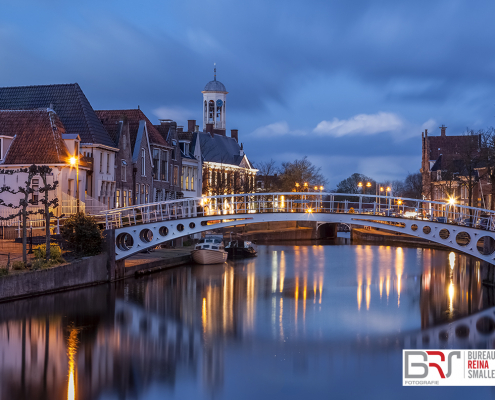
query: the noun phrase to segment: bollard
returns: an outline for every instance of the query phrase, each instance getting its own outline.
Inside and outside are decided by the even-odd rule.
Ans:
[[[9,271],[10,267],[10,251],[8,254],[8,258],[6,268],[7,271]]]

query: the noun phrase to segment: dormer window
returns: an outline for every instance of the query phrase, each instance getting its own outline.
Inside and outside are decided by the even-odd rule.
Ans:
[[[180,148],[182,152],[184,155],[188,155],[190,150],[190,144],[187,142],[180,142]]]

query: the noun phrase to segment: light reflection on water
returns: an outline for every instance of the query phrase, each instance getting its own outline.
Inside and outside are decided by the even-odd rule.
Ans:
[[[331,393],[336,397],[397,398],[438,397],[438,391],[401,387],[401,349],[411,345],[421,348],[438,343],[445,347],[473,348],[492,347],[494,337],[476,334],[476,318],[465,318],[494,305],[494,294],[480,283],[480,263],[472,258],[444,251],[402,247],[359,245],[284,245],[259,246],[258,258],[210,266],[187,266],[138,279],[0,305],[0,397],[6,399],[221,398],[228,399],[326,397]],[[473,333],[467,338],[439,338],[438,330],[449,330],[449,322],[464,319]],[[446,388],[441,392],[453,398],[465,396],[467,391]],[[484,388],[469,388],[469,395],[491,394],[491,390]],[[431,337],[431,342],[417,342],[418,332],[421,337]]]

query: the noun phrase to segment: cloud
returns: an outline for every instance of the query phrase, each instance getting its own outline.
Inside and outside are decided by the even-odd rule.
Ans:
[[[195,116],[195,113],[186,108],[178,107],[169,107],[164,106],[157,108],[152,111],[154,115],[161,119],[171,119],[180,123],[185,123],[186,120]]]
[[[331,121],[321,121],[314,130],[315,133],[337,137],[341,137],[347,135],[371,135],[384,132],[398,131],[402,129],[404,125],[404,123],[398,115],[392,113],[380,112],[377,114],[362,114],[356,115],[346,120],[340,120],[335,118]]]
[[[254,130],[251,134],[254,137],[268,138],[277,137],[288,135],[292,135],[297,136],[305,135],[308,133],[303,130],[290,130],[287,121],[276,122],[271,124],[260,127]]]

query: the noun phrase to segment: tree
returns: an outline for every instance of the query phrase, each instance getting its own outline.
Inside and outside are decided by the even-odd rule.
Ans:
[[[279,173],[279,169],[276,164],[275,160],[271,159],[268,161],[264,161],[260,162],[255,165],[258,170],[257,176],[259,181],[260,179],[263,183],[263,188],[258,189],[261,191],[270,192],[278,190],[278,179],[275,179],[275,175]]]
[[[308,183],[309,187],[318,186],[324,186],[327,182],[322,173],[320,167],[313,165],[305,155],[302,159],[291,162],[283,162],[280,174],[280,190],[284,192],[290,192],[295,188],[295,184],[298,183],[302,186],[304,183]]]
[[[491,210],[495,209],[495,127],[491,127],[484,130],[482,129],[478,131],[478,134],[481,134],[481,143],[480,160],[484,167],[484,172],[483,177],[485,177],[489,184],[490,192],[490,203],[489,207]]]
[[[336,192],[340,193],[359,194],[366,193],[375,194],[376,190],[376,182],[371,178],[365,175],[357,173],[355,173],[338,183],[337,186]],[[371,187],[367,188],[366,185],[369,181],[371,183]],[[362,183],[362,187],[359,186],[359,183]]]
[[[38,171],[43,183],[43,187],[40,187],[39,192],[43,194],[43,198],[39,201],[44,205],[44,210],[40,210],[40,212],[45,218],[45,231],[46,239],[45,237],[46,249],[46,261],[48,262],[50,259],[50,224],[51,218],[55,215],[50,211],[50,207],[55,208],[58,206],[58,198],[55,198],[49,201],[49,192],[55,190],[58,185],[58,181],[54,181],[52,185],[48,183],[47,178],[52,171],[51,167],[45,166],[39,166]]]
[[[477,170],[481,163],[481,155],[480,142],[477,140],[467,140],[460,152],[463,170],[461,173],[461,184],[467,188],[468,194],[468,206],[473,207],[473,194],[475,185],[478,183],[478,175]],[[467,129],[465,136],[471,137],[479,135],[479,133],[472,130]]]
[[[53,185],[47,184],[47,176],[51,173],[52,169],[47,166],[38,166],[33,164],[28,168],[22,168],[14,170],[5,169],[0,170],[0,174],[10,175],[19,174],[27,174],[27,179],[24,186],[19,186],[17,190],[5,185],[0,188],[0,193],[8,192],[15,195],[22,194],[17,206],[11,203],[6,204],[4,200],[0,199],[0,205],[20,210],[6,217],[0,217],[1,220],[7,220],[22,217],[22,223],[23,235],[22,239],[23,249],[23,261],[26,266],[27,258],[26,252],[27,248],[27,221],[30,215],[41,213],[45,215],[45,219],[47,235],[47,260],[49,260],[50,250],[50,219],[53,215],[49,210],[50,207],[58,207],[58,199],[48,200],[49,192],[56,189],[58,183],[56,180]],[[28,205],[37,205],[37,201],[29,198],[34,192],[32,185],[33,178],[39,174],[43,182],[43,187],[40,187],[39,192],[44,193],[44,197],[41,201],[45,206],[45,210],[28,210]]]
[[[61,235],[66,240],[70,247],[75,253],[83,255],[95,255],[101,253],[102,239],[101,232],[94,218],[95,217],[87,216],[82,212],[78,212],[65,220],[63,225],[61,228]]]

